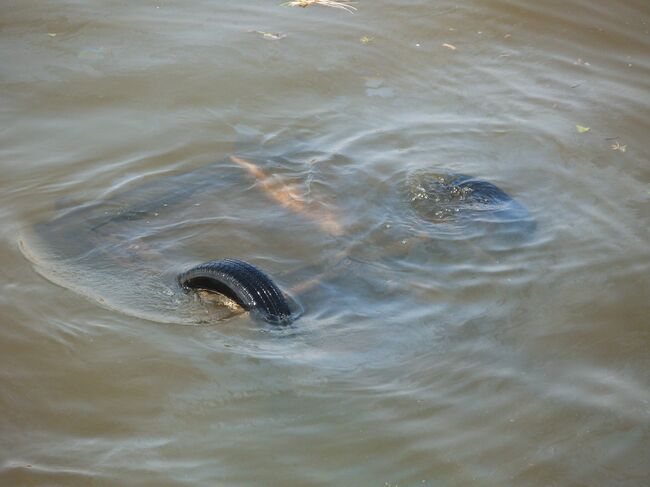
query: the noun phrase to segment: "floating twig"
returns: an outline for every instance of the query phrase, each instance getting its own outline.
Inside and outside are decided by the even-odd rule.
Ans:
[[[354,11],[358,9],[351,4],[356,3],[348,0],[294,0],[283,3],[282,6],[297,7],[305,8],[314,5],[320,5],[344,10],[350,13],[354,13]]]

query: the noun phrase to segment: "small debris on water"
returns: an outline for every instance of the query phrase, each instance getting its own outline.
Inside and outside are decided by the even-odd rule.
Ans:
[[[577,126],[576,124],[576,130],[580,133],[585,133],[589,131],[590,131],[590,127],[583,126],[578,124]]]
[[[442,46],[447,48],[451,50],[455,50],[457,49],[456,46],[453,45],[448,43],[443,43]]]
[[[48,33],[47,35],[51,37],[55,37],[58,35],[55,33]]]
[[[270,40],[280,40],[286,37],[287,35],[283,33],[275,33],[256,30],[252,31],[249,31],[260,35],[264,38]]]
[[[348,0],[293,0],[281,4],[282,6],[293,7],[299,7],[304,8],[309,7],[313,5],[320,5],[344,10],[350,13],[354,13],[354,11],[358,9],[351,4],[356,3]]]
[[[360,38],[360,42],[363,44],[367,44],[373,41],[375,37],[363,36]]]
[[[613,150],[618,151],[624,153],[626,152],[627,145],[621,145],[618,141],[611,145],[610,144],[610,148]]]

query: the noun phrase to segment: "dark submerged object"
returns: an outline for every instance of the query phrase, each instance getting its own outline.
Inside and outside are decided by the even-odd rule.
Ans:
[[[233,300],[243,308],[256,314],[269,323],[278,324],[288,324],[291,320],[291,312],[287,300],[282,292],[269,276],[258,268],[244,261],[229,258],[227,259],[209,261],[192,268],[178,276],[179,283],[185,289],[205,290],[221,294]]]
[[[429,223],[459,227],[463,227],[466,231],[481,232],[514,238],[528,237],[535,231],[536,224],[533,218],[525,207],[494,184],[468,175],[449,173],[419,172],[410,174],[407,180],[407,189],[410,205],[419,218]]]

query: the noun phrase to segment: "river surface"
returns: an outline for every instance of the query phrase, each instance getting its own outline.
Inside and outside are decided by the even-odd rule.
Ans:
[[[0,486],[506,486],[645,486],[650,484],[650,10],[648,1],[526,0],[363,0],[355,14],[325,7],[285,8],[278,1],[4,1],[0,10]],[[173,277],[193,264],[224,257],[240,258],[262,267],[293,297],[303,313],[290,327],[275,327],[181,292]],[[519,235],[501,234],[499,224],[438,221],[419,195],[419,178],[438,172],[468,174],[498,185],[526,209],[529,220]],[[263,182],[235,162],[244,158],[272,178],[274,188],[288,188],[305,213],[280,205]],[[328,231],[315,215],[327,215],[340,231]]]

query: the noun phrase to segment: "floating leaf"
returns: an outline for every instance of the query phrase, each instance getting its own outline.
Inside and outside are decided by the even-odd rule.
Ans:
[[[585,133],[589,131],[590,131],[590,127],[588,127],[580,125],[576,125],[576,128],[579,133]]]

